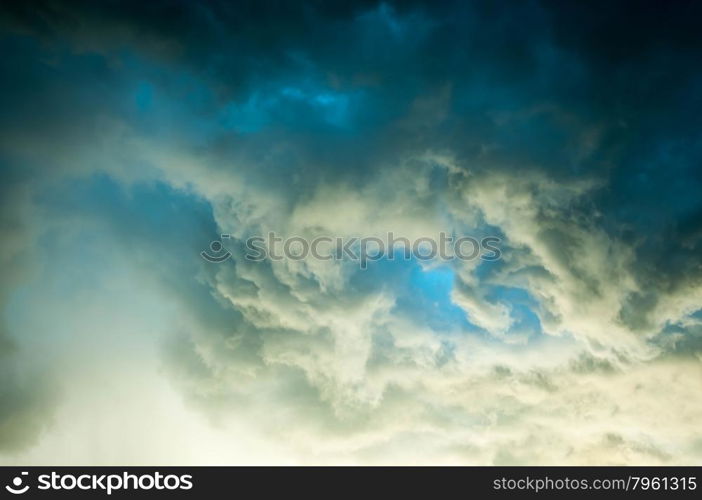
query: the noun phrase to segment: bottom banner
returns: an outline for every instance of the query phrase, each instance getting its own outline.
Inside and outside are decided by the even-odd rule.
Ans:
[[[309,497],[352,496],[367,497],[408,495],[431,498],[441,495],[471,498],[476,495],[481,498],[534,495],[566,497],[571,494],[596,498],[620,496],[657,496],[661,495],[699,497],[698,482],[701,467],[24,467],[1,467],[0,472],[0,496],[32,498],[223,498],[289,495]]]

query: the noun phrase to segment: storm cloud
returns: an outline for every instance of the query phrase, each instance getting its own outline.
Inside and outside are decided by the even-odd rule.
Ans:
[[[62,456],[55,436],[70,434],[71,411],[98,426],[101,408],[115,408],[116,424],[144,433],[157,425],[147,409],[134,414],[128,398],[109,384],[174,391],[185,413],[236,442],[256,432],[271,454],[254,460],[287,463],[700,463],[702,400],[702,71],[699,2],[566,5],[563,2],[33,2],[2,7],[0,294],[5,326],[0,334],[0,451],[6,461],[148,461],[158,457],[135,439],[122,455],[99,455],[99,428],[85,437],[85,455]],[[250,261],[244,258],[246,238],[274,232],[282,236],[376,237],[391,232],[412,239],[440,234],[500,237],[502,258],[496,261],[391,261],[370,262],[367,270],[350,261]],[[221,264],[206,263],[198,254],[224,232],[233,258]],[[87,384],[98,365],[108,381],[104,394],[123,395],[100,407]],[[211,459],[204,444],[180,461],[203,462]],[[188,433],[185,416],[173,417],[170,429]]]

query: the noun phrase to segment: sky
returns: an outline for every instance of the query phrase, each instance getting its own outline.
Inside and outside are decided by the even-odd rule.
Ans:
[[[111,464],[334,464],[611,465],[702,464],[702,82],[699,2],[499,2],[477,1],[339,2],[43,1],[3,4],[0,21],[0,464],[106,465]],[[377,259],[364,268],[348,260],[246,260],[245,241],[270,232],[286,237],[381,237],[389,232],[412,239],[445,234],[500,237],[499,260]],[[230,258],[217,265],[199,256],[224,233]]]

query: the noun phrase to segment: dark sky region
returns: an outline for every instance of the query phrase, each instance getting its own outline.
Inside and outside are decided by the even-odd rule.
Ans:
[[[692,464],[702,461],[702,69],[702,2],[533,2],[38,1],[3,3],[0,13],[0,312],[0,463],[221,463]],[[246,238],[271,232],[284,236],[382,236],[389,231],[410,238],[447,234],[500,237],[502,256],[498,261],[378,260],[364,269],[350,261],[250,261],[244,258]],[[206,263],[198,254],[225,232],[232,258],[221,264]]]

